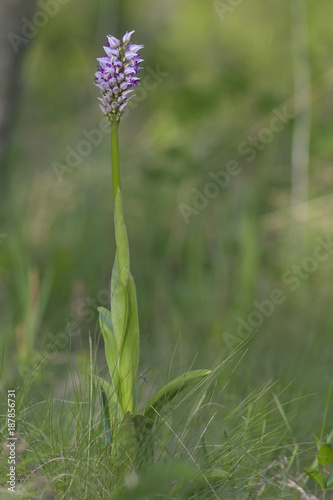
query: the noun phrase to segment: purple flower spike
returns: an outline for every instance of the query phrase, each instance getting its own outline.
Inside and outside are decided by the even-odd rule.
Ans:
[[[110,121],[119,119],[129,100],[133,96],[132,92],[135,86],[139,85],[140,79],[136,76],[141,68],[139,64],[143,61],[137,52],[144,47],[142,45],[130,44],[131,37],[134,31],[126,33],[122,38],[122,42],[113,36],[107,35],[108,43],[104,48],[105,56],[97,59],[99,63],[98,70],[95,74],[95,84],[100,91],[102,95],[100,107],[103,113],[107,116]]]

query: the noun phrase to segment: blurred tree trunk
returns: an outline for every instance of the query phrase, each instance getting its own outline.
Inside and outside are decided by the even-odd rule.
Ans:
[[[291,0],[292,37],[293,64],[294,82],[294,106],[296,113],[294,123],[292,143],[291,213],[292,219],[292,237],[294,241],[294,247],[299,250],[304,251],[306,246],[306,226],[308,218],[308,205],[309,167],[311,123],[311,75],[309,57],[307,19],[307,4],[306,0]]]
[[[18,106],[20,85],[19,82],[20,65],[27,48],[31,42],[22,32],[24,25],[24,18],[31,21],[36,5],[35,0],[0,0],[0,107],[0,176],[3,178],[6,147],[11,129],[13,125]]]

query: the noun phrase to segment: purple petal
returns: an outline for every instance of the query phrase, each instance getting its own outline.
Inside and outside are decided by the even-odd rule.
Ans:
[[[125,52],[125,58],[128,62],[129,61],[135,57],[136,57],[136,54],[132,52],[129,50]]]
[[[130,51],[135,53],[136,52],[142,48],[144,48],[144,45],[131,44],[128,48]]]
[[[102,83],[95,83],[96,87],[102,92],[106,90],[107,87],[108,89],[108,86],[105,87],[105,83],[104,82]]]
[[[121,94],[123,95],[121,96],[126,97],[130,95],[133,91],[133,89],[129,89],[125,91]]]
[[[108,56],[104,56],[100,58],[97,58],[97,62],[98,61],[102,64],[106,64],[110,62],[110,60]]]
[[[99,106],[104,115],[107,115],[107,111],[105,107],[104,106],[100,104]]]
[[[100,87],[104,90],[108,90],[109,88],[109,83],[107,82],[101,82]]]
[[[119,112],[121,113],[123,111],[127,104],[127,102],[124,103],[119,106]]]
[[[126,101],[119,107],[120,113],[122,110],[126,105],[129,101],[131,99],[136,96],[133,95],[128,98],[127,97]]]
[[[109,74],[113,74],[115,72],[115,68],[111,65],[110,64],[106,66],[105,65],[104,72],[104,73]]]
[[[135,31],[134,30],[130,32],[126,32],[126,34],[124,35],[122,40],[125,45],[129,43],[132,35]]]
[[[113,48],[119,47],[121,43],[116,37],[109,35],[107,37],[110,47]]]
[[[112,57],[118,57],[119,55],[119,50],[117,49],[111,48],[104,46],[104,50],[107,55],[107,56]]]
[[[127,75],[134,74],[135,73],[135,69],[131,66],[126,66],[124,70],[125,75]]]

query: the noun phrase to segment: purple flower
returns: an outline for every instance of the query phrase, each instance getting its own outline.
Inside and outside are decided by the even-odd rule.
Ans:
[[[139,85],[140,79],[136,76],[141,68],[139,65],[143,60],[138,52],[144,46],[130,43],[131,37],[134,31],[125,33],[121,41],[110,35],[107,36],[108,42],[104,49],[106,55],[97,59],[99,63],[97,67],[98,71],[95,74],[95,84],[100,90],[102,95],[100,107],[103,113],[107,116],[110,121],[119,119],[128,102],[133,97],[132,93],[135,86]]]

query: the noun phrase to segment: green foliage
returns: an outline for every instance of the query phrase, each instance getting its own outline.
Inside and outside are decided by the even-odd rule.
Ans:
[[[333,472],[331,472],[328,476],[326,480],[326,488],[329,489],[333,488]]]
[[[117,395],[112,385],[110,385],[107,381],[96,375],[93,375],[93,379],[100,392],[103,414],[103,416],[106,433],[108,443],[111,444],[112,428],[116,425],[117,419],[122,419],[123,415],[121,407],[120,407]]]
[[[197,370],[186,373],[170,382],[153,396],[141,415],[136,412],[135,388],[137,379],[139,360],[139,329],[137,303],[135,286],[133,278],[130,273],[130,263],[128,237],[125,223],[120,188],[115,199],[115,212],[114,217],[115,225],[116,255],[111,278],[111,312],[104,308],[98,308],[101,331],[105,342],[105,353],[112,385],[98,377],[94,375],[94,380],[100,391],[103,417],[106,433],[106,439],[112,447],[113,456],[124,455],[124,464],[130,456],[133,461],[138,453],[138,445],[151,429],[153,420],[158,416],[161,409],[187,387],[198,382],[212,373],[211,370]]]
[[[320,447],[320,448],[318,452],[318,456],[317,457],[319,464],[324,465],[328,465],[332,463],[333,461],[333,448],[331,444],[325,444]]]
[[[20,381],[19,401],[17,419],[19,423],[17,430],[20,440],[24,440],[17,457],[18,473],[17,497],[21,499],[42,499],[47,494],[67,498],[123,499],[167,495],[179,500],[222,498],[247,498],[251,494],[255,496],[262,478],[266,477],[265,489],[269,498],[281,498],[279,487],[275,489],[272,479],[279,469],[267,472],[270,460],[281,452],[285,423],[270,400],[271,385],[254,392],[238,405],[225,399],[225,392],[221,393],[221,382],[230,378],[226,363],[212,374],[193,386],[191,392],[174,400],[174,404],[164,407],[160,418],[153,421],[142,415],[126,415],[114,425],[115,442],[108,443],[105,438],[104,411],[98,400],[101,386],[106,396],[110,387],[104,380],[94,376],[96,390],[90,392],[87,382],[90,373],[76,372],[76,360],[72,355],[67,366],[67,383],[59,397],[51,397],[53,390],[45,382],[45,387],[33,377],[27,376]],[[7,456],[0,454],[0,484],[5,484]],[[4,415],[6,406],[5,391],[1,391],[0,413]],[[46,364],[44,371],[48,381],[51,377],[52,367]],[[289,460],[293,447],[284,451]],[[36,395],[36,388],[40,394],[37,400]],[[93,372],[97,369],[94,360]],[[246,476],[246,485],[242,482]]]
[[[325,498],[325,492],[333,486],[333,473],[330,473],[326,478],[326,466],[333,463],[333,448],[332,444],[326,443],[319,446],[317,456],[317,460],[319,464],[323,466],[323,472],[315,468],[309,468],[305,467],[304,472],[312,479],[318,484],[319,484],[323,491],[323,498]]]
[[[185,373],[177,378],[170,382],[164,387],[155,394],[148,403],[144,411],[144,415],[150,418],[156,418],[159,412],[163,407],[183,390],[189,386],[197,382],[211,374],[211,370],[196,370]]]
[[[325,489],[325,479],[322,474],[321,472],[316,469],[312,468],[304,468],[304,471],[308,476],[319,484],[324,491]]]
[[[134,281],[130,273],[129,252],[127,233],[123,215],[121,194],[119,190],[115,202],[115,211],[116,255],[111,278],[111,312],[103,308],[99,308],[100,326],[105,343],[105,350],[109,371],[113,384],[114,392],[113,399],[118,402],[112,412],[112,418],[118,418],[119,413],[118,404],[123,414],[135,412],[135,401],[134,394],[138,371],[139,359],[139,329],[136,294]]]
[[[110,311],[104,308],[99,308],[99,317],[101,332],[102,332],[105,345],[105,353],[110,375],[113,382],[113,387],[112,392],[114,392],[114,398],[116,398],[117,404],[118,407],[118,393],[117,389],[120,383],[118,366],[119,362],[119,353],[118,346],[116,341],[112,324],[111,315]]]

